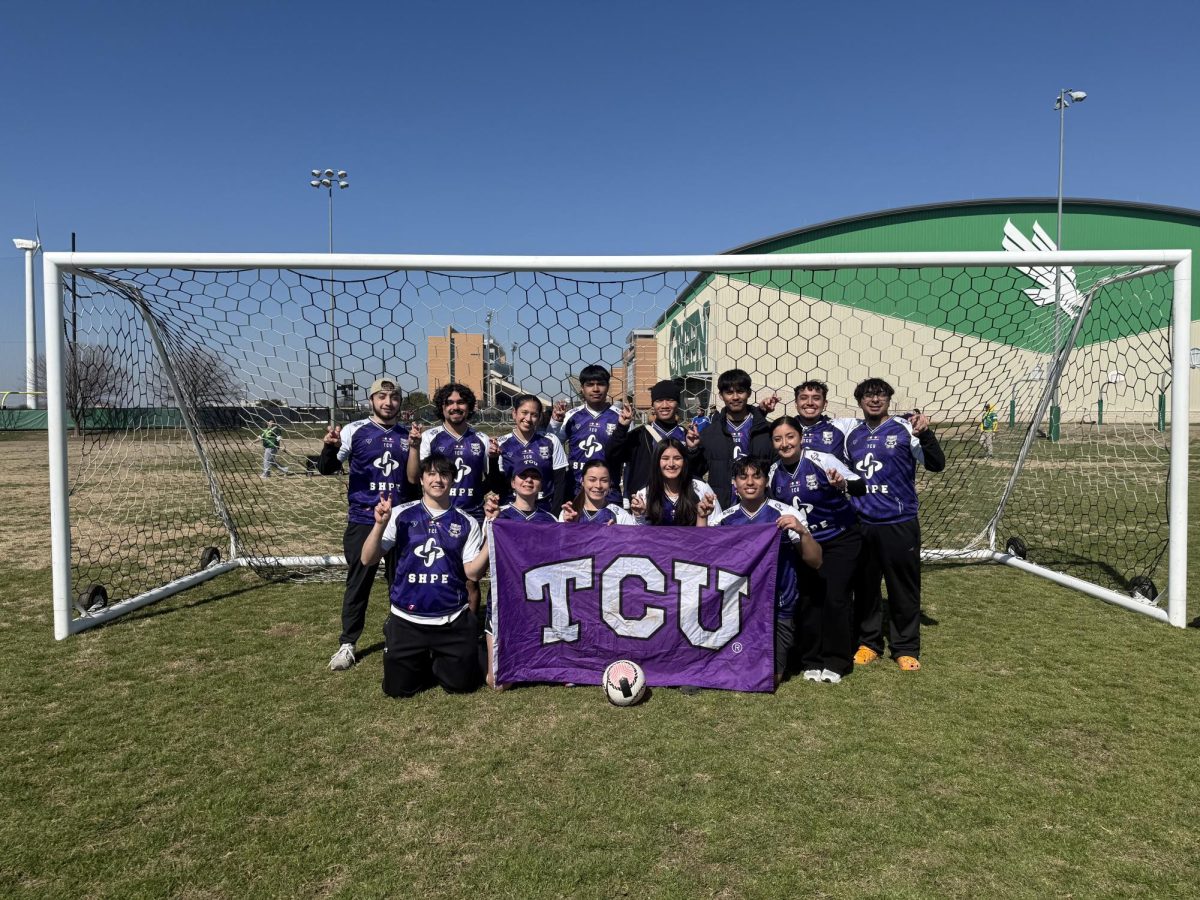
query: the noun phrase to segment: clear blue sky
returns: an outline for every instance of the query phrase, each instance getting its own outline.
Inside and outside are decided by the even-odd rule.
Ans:
[[[336,248],[348,252],[708,253],[832,218],[902,205],[979,197],[1053,195],[1056,188],[1058,119],[1051,105],[1059,87],[1084,88],[1090,99],[1068,113],[1066,194],[1200,208],[1197,171],[1200,5],[1194,2],[832,4],[673,2],[238,3],[65,2],[5,3],[0,21],[0,171],[5,182],[0,202],[0,390],[23,384],[23,264],[9,238],[32,236],[36,214],[47,249],[68,249],[72,230],[85,250],[323,251],[327,246],[326,196],[307,185],[312,166],[347,168],[353,186],[336,197]]]

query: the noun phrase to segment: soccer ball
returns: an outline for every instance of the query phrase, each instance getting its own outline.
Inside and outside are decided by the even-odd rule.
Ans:
[[[647,689],[645,673],[637,663],[629,660],[616,660],[606,668],[603,676],[602,685],[609,702],[617,706],[629,706],[639,703],[644,697]]]

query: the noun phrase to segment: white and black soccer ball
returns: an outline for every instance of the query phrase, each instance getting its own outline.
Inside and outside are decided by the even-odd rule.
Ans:
[[[616,706],[629,706],[639,703],[645,696],[647,688],[645,673],[638,664],[630,660],[617,660],[608,665],[604,672],[602,686],[609,701]]]

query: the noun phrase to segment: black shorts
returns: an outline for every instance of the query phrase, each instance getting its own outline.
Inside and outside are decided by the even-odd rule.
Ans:
[[[774,634],[774,671],[777,676],[783,674],[787,669],[789,655],[795,641],[795,627],[793,618],[776,619]]]

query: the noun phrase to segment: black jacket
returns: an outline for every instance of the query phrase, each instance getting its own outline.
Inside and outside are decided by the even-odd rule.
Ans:
[[[727,414],[723,409],[700,434],[700,446],[689,457],[689,467],[693,477],[704,477],[707,473],[707,480],[724,509],[731,503],[732,487],[733,440],[727,429]],[[770,432],[771,424],[759,409],[753,407],[750,413],[753,420],[751,427],[749,456],[760,458],[768,467],[775,457]]]
[[[656,433],[650,430],[648,425],[640,425],[632,427],[618,424],[605,451],[606,459],[624,464],[624,478],[622,492],[625,498],[631,498],[641,489],[648,486],[654,453],[659,443]]]

